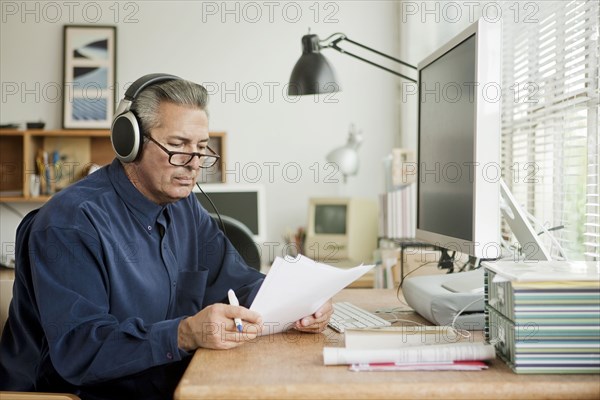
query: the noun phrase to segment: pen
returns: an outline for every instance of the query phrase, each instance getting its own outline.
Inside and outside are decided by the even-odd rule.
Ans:
[[[234,291],[230,288],[228,292],[228,297],[230,305],[237,306],[239,306],[239,302],[236,296]],[[240,318],[234,318],[234,321],[238,331],[241,333],[243,328],[242,323]]]

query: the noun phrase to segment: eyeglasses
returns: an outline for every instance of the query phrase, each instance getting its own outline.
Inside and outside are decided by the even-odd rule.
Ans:
[[[200,168],[209,168],[215,165],[220,158],[220,156],[212,149],[208,146],[205,148],[213,154],[205,154],[198,152],[194,152],[190,153],[186,152],[179,152],[171,151],[166,148],[157,141],[148,135],[143,135],[147,138],[154,143],[169,156],[169,163],[174,166],[184,166],[191,162],[193,158],[197,156],[200,162]]]

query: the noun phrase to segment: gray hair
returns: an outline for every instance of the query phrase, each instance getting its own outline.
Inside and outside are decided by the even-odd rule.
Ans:
[[[141,122],[141,127],[144,133],[148,133],[159,124],[159,108],[162,102],[168,102],[179,105],[196,108],[203,110],[207,113],[208,94],[205,88],[201,85],[185,80],[180,79],[167,81],[152,85],[146,88],[136,96],[131,106],[131,110]]]

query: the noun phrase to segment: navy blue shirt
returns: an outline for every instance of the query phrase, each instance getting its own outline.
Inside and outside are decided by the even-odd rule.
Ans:
[[[29,214],[21,223],[17,231],[16,277],[9,317],[0,342],[0,390],[72,391],[85,398],[169,398],[191,355],[178,348],[177,333],[181,319],[193,315],[208,305],[226,301],[227,289],[234,288],[242,305],[249,307],[265,276],[246,265],[212,219],[193,195],[166,206],[157,205],[143,196],[128,179],[120,162],[116,161],[58,193],[40,209]]]

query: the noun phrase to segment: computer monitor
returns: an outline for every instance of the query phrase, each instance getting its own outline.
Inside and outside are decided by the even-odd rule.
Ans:
[[[481,19],[457,35],[417,65],[419,78],[417,217],[416,238],[434,244],[445,249],[457,251],[477,259],[491,259],[500,257],[500,230],[499,183],[501,178],[500,161],[501,45],[501,29],[499,23],[492,23]]]
[[[257,184],[201,184],[201,187],[214,203],[219,213],[233,218],[241,222],[248,227],[253,234],[253,238],[256,243],[264,243],[266,240],[266,218],[265,189],[263,185]],[[194,193],[204,208],[210,213],[214,213],[215,211],[210,203],[197,187],[194,187]]]
[[[309,198],[308,220],[304,253],[309,257],[325,263],[338,264],[345,262],[353,266],[371,261],[373,257],[373,252],[377,247],[378,217],[376,201],[368,199],[339,197],[341,198]]]

